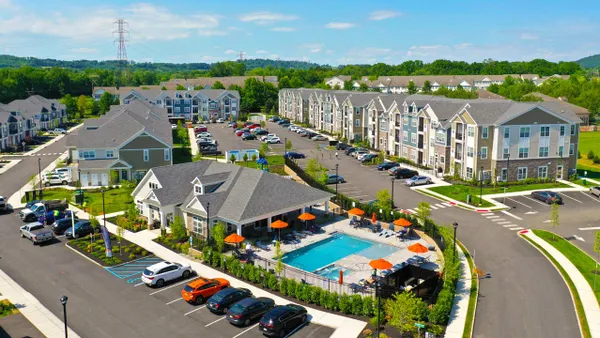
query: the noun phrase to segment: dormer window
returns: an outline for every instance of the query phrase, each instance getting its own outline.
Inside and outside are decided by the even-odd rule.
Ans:
[[[203,193],[203,186],[201,185],[196,184],[195,186],[194,184],[194,193],[197,195],[202,195]]]
[[[153,190],[156,189],[158,189],[158,184],[151,182],[149,182],[149,188]]]

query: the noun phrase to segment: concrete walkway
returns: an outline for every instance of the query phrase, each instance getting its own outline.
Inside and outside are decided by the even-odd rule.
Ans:
[[[522,231],[521,235],[530,239],[544,249],[564,270],[571,279],[578,293],[590,329],[591,337],[594,338],[600,338],[600,306],[590,285],[581,273],[568,258],[546,241],[536,235],[531,231]]]
[[[19,309],[20,312],[42,333],[49,338],[60,338],[65,336],[64,329],[64,323],[39,302],[35,297],[24,289],[0,269],[0,299],[6,298]],[[69,328],[68,337],[81,337]],[[57,298],[55,302],[59,303],[61,299]]]
[[[187,128],[188,132],[189,140],[190,140],[191,152],[192,156],[196,156],[199,152],[198,144],[197,143],[194,128]]]
[[[460,262],[460,273],[456,289],[456,293],[453,300],[453,304],[448,325],[444,337],[447,338],[462,338],[465,328],[467,318],[471,287],[472,283],[472,276],[467,259],[460,246],[456,246],[457,251]]]
[[[214,278],[225,278],[231,281],[233,285],[250,289],[255,296],[272,298],[278,304],[289,304],[289,300],[279,297],[253,285],[237,279],[217,270],[192,260],[172,251],[153,241],[158,235],[151,231],[146,230],[136,233],[125,230],[123,238],[153,253],[158,257],[172,262],[189,263],[198,275]],[[338,315],[332,314],[309,307],[306,307],[312,323],[327,326],[336,329],[334,333],[331,337],[338,338],[358,337],[367,323],[361,321]],[[77,212],[78,217],[83,218],[87,218],[87,213],[73,206],[69,207]],[[107,221],[106,226],[109,232],[116,233],[117,226]],[[102,222],[102,216],[98,216],[98,220]],[[107,218],[111,217],[110,213]]]

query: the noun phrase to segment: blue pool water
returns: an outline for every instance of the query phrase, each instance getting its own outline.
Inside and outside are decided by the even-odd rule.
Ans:
[[[344,234],[339,234],[321,241],[288,253],[282,259],[283,263],[311,272],[327,266],[347,256],[354,254],[358,254],[366,257],[372,259],[384,257],[389,255],[397,250],[395,247],[388,245],[378,243]],[[338,269],[331,273],[337,273],[335,277],[339,275]]]
[[[315,273],[319,275],[335,281],[339,280],[339,271],[342,270],[345,276],[353,272],[353,270],[341,267],[335,265],[331,265],[321,269],[317,270]]]

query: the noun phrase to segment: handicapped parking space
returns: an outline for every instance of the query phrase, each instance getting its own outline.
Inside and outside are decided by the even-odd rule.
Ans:
[[[152,256],[150,257],[146,257],[127,263],[117,266],[104,268],[111,274],[120,279],[124,279],[130,284],[137,284],[141,282],[141,275],[144,270],[148,267],[154,264],[158,263],[163,260],[157,257]]]

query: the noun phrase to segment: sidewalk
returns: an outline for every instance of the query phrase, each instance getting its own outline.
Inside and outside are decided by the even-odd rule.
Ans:
[[[0,292],[2,295],[0,299],[4,297],[17,306],[20,312],[42,333],[49,338],[60,338],[65,336],[64,329],[64,323],[40,303],[35,297],[25,290],[0,269]],[[80,336],[69,328],[68,337],[78,337]],[[55,300],[60,303],[60,297]]]
[[[199,275],[210,276],[214,278],[225,278],[231,281],[234,285],[250,289],[255,296],[272,298],[278,304],[286,304],[291,302],[289,300],[279,297],[253,285],[237,279],[212,268],[195,261],[190,260],[185,257],[178,254],[153,241],[154,238],[159,237],[156,233],[146,230],[135,233],[125,230],[123,237],[127,240],[138,245],[151,252],[158,257],[172,262],[189,263],[192,267]],[[306,307],[312,323],[327,326],[336,329],[335,333],[330,337],[337,338],[358,337],[367,323],[339,315],[332,314],[308,307]],[[117,226],[107,221],[106,224],[107,230],[111,233],[116,233]],[[69,207],[78,213],[78,217],[85,218],[87,214],[73,205]],[[98,220],[102,222],[102,216],[98,216]],[[112,216],[107,214],[107,218]]]
[[[191,146],[191,152],[192,156],[196,156],[199,152],[198,144],[197,143],[194,129],[192,128],[187,128],[188,132],[188,134]]]
[[[600,306],[590,285],[581,273],[571,262],[568,258],[550,244],[536,235],[531,231],[522,231],[520,234],[530,239],[545,250],[564,270],[571,279],[578,293],[589,326],[592,338],[600,338]]]
[[[444,337],[447,338],[462,338],[465,328],[467,317],[470,298],[471,286],[472,285],[471,276],[469,265],[465,255],[460,246],[457,245],[456,247],[460,263],[460,275],[457,283],[456,292],[453,300],[453,304],[448,325],[447,326]]]

